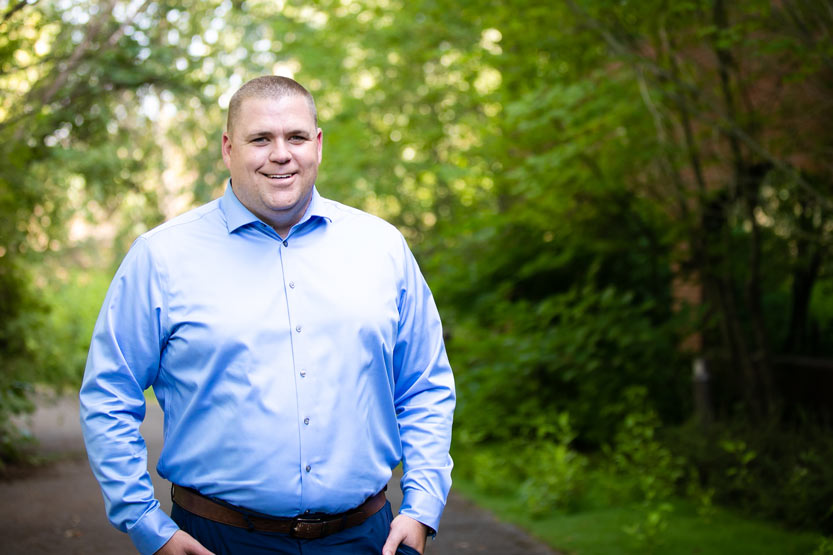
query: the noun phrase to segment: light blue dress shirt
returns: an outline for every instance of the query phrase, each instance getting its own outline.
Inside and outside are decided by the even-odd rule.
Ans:
[[[101,485],[110,522],[129,535],[142,554],[157,551],[178,528],[157,502],[147,469],[146,447],[138,429],[145,415],[144,390],[152,386],[164,412],[164,447],[156,470],[167,480],[242,507],[277,516],[296,516],[307,511],[337,513],[353,508],[384,487],[398,463],[404,461],[402,512],[437,530],[450,485],[450,435],[455,398],[453,378],[444,347],[440,320],[433,298],[403,237],[393,226],[374,216],[321,197],[316,190],[304,217],[283,239],[241,204],[229,185],[223,197],[154,228],[136,240],[113,279],[95,327],[80,395],[82,424],[91,466]]]

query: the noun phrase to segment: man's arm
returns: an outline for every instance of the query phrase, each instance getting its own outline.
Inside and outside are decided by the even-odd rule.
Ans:
[[[134,243],[111,283],[95,327],[80,395],[82,428],[92,471],[102,487],[108,517],[114,526],[129,534],[141,554],[152,554],[170,539],[179,527],[159,507],[147,468],[147,449],[138,428],[145,417],[144,391],[152,384],[158,371],[160,354],[164,343],[164,321],[166,310],[160,276],[145,240],[141,238]]]
[[[408,545],[423,551],[426,530],[436,531],[450,489],[452,461],[449,453],[455,397],[454,381],[444,346],[440,318],[431,293],[415,261],[403,240],[404,258],[405,262],[399,306],[400,318],[397,340],[394,350],[395,404],[403,452],[403,477],[401,483],[403,498],[399,516],[392,525],[390,540],[397,544],[400,537]]]

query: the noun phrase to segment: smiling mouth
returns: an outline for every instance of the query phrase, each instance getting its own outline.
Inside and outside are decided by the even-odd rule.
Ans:
[[[280,174],[266,174],[264,173],[263,175],[270,179],[277,180],[282,180],[290,178],[294,175],[296,175],[294,173]]]

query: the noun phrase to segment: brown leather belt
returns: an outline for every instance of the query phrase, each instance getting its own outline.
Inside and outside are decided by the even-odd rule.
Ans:
[[[386,501],[384,490],[372,496],[357,508],[340,514],[318,516],[314,515],[284,518],[250,515],[208,498],[191,489],[173,484],[171,493],[172,501],[187,511],[212,521],[254,531],[279,532],[301,539],[318,539],[354,526],[361,524],[383,507]]]

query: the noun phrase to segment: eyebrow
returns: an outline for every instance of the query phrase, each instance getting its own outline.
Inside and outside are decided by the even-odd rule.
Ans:
[[[258,131],[253,131],[245,135],[245,139],[252,139],[260,137],[270,137],[274,135],[273,131],[263,130],[256,130]],[[308,138],[311,136],[308,130],[301,129],[290,130],[285,134],[288,136],[294,136],[299,135]]]

